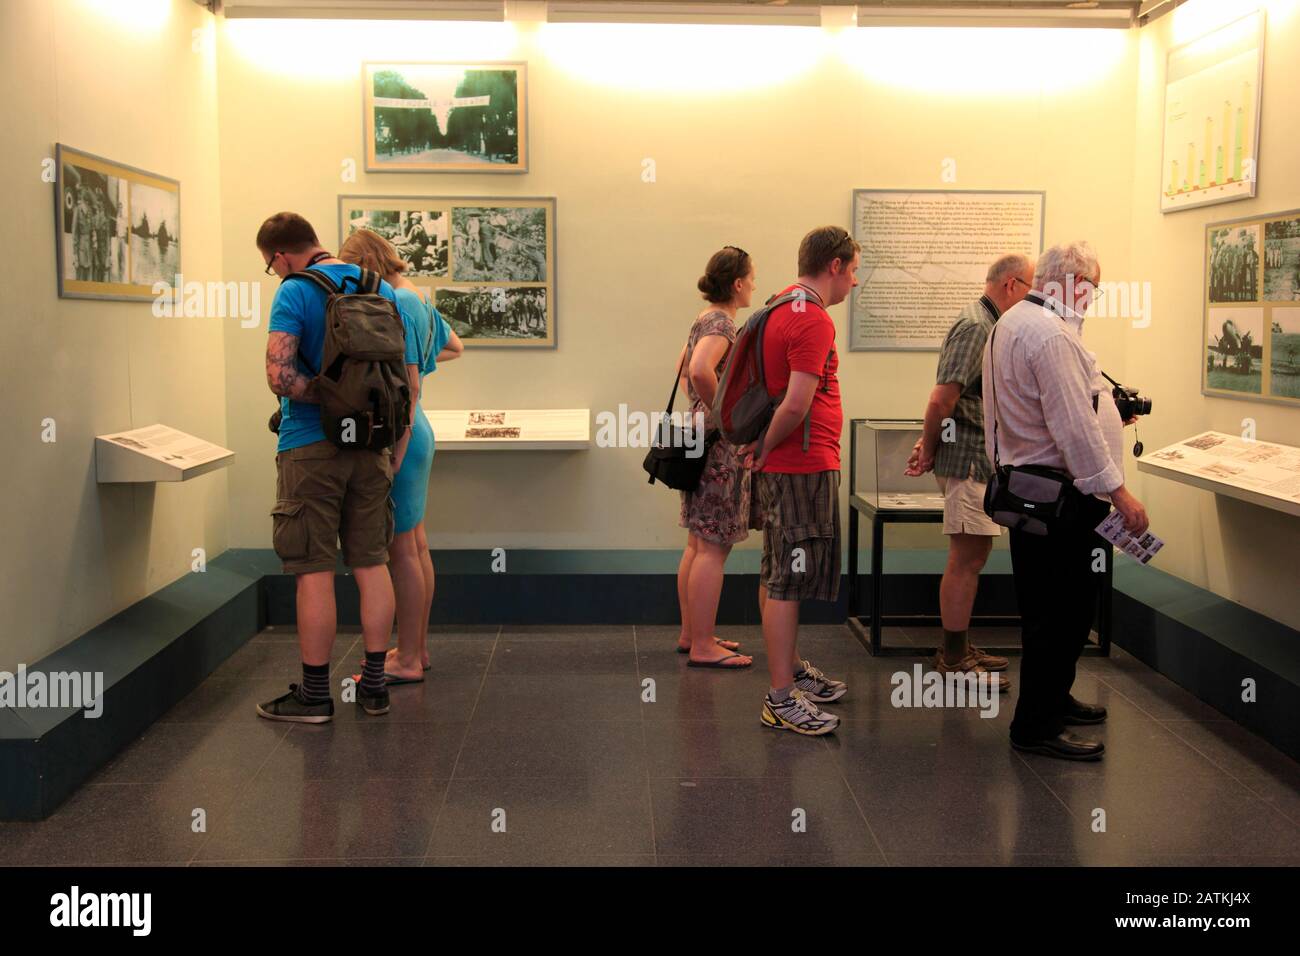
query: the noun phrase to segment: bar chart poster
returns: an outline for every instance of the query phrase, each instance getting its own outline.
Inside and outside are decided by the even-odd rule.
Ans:
[[[1260,10],[1227,24],[1195,40],[1172,49],[1168,55],[1165,98],[1161,206],[1163,213],[1255,196],[1256,189],[1264,30],[1264,11]]]

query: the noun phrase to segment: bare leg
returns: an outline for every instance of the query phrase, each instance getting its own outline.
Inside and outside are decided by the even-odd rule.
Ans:
[[[695,535],[688,533],[688,540],[680,562],[677,578],[677,589],[681,622],[681,628],[679,636],[679,646],[690,647],[690,633],[688,599],[688,583],[692,564],[697,554],[698,540]]]
[[[945,634],[961,635],[950,640],[945,639],[943,652],[948,664],[955,664],[964,658],[969,651],[969,641],[966,635],[978,586],[978,580],[992,547],[992,536],[962,534],[950,535],[950,547],[946,566],[940,587],[940,600],[942,623]]]
[[[336,634],[336,611],[334,589],[334,575],[332,571],[321,571],[296,575],[296,614],[301,654],[303,663],[316,666],[329,663]]]
[[[791,686],[794,681],[794,671],[792,666],[796,652],[799,610],[799,602],[775,599],[767,597],[763,610],[763,633],[768,656],[771,686],[774,690]]]
[[[422,666],[427,668],[429,664],[428,633],[431,608],[435,593],[435,572],[424,526],[422,522],[416,529],[416,543],[425,585],[425,597],[421,630],[421,654]]]
[[[719,545],[699,539],[690,569],[687,592],[689,613],[689,630],[691,639],[690,658],[696,661],[718,661],[731,656],[733,651],[719,645],[715,638],[716,616],[723,580],[724,565],[731,549],[731,545]],[[743,656],[731,659],[728,666],[747,666],[753,659]]]
[[[398,640],[396,659],[390,659],[389,673],[402,677],[417,678],[422,674],[421,658],[423,638],[420,628],[425,609],[425,582],[415,543],[415,531],[413,529],[396,535],[389,549],[391,575],[396,596]]]
[[[392,582],[387,564],[381,564],[367,567],[355,568],[353,572],[358,584],[364,645],[366,651],[372,652],[385,650],[391,637],[395,610],[395,600]]]

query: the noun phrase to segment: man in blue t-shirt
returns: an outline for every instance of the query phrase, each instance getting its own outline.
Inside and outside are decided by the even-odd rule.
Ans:
[[[277,453],[277,500],[273,512],[273,544],[286,572],[295,574],[297,621],[302,659],[303,683],[291,685],[289,693],[256,707],[259,715],[268,719],[321,724],[333,718],[333,702],[329,685],[329,665],[337,625],[334,596],[334,572],[340,540],[345,563],[352,568],[360,592],[365,664],[356,700],[368,714],[384,714],[390,707],[384,672],[384,659],[394,620],[394,592],[387,565],[394,524],[390,499],[393,450],[342,449],[324,438],[315,379],[323,359],[327,295],[314,282],[282,282],[272,303],[266,359],[268,387],[282,400]],[[340,261],[322,247],[311,224],[297,213],[281,212],[264,221],[255,240],[267,269],[281,278],[308,268],[322,273],[337,285],[346,277],[360,277],[360,267]],[[399,310],[406,328],[406,363],[419,363],[418,344],[411,330],[411,317]],[[379,294],[398,303],[392,286],[381,282]],[[394,451],[401,455],[409,430]]]

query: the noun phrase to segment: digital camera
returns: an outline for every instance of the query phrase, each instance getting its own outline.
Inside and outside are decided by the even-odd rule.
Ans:
[[[1152,408],[1152,399],[1140,397],[1138,389],[1117,385],[1111,390],[1122,421],[1126,421],[1133,417],[1151,414]]]

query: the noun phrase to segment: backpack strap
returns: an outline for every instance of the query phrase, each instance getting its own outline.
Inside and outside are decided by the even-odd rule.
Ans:
[[[284,281],[296,279],[310,281],[319,287],[328,295],[340,294],[343,290],[343,284],[336,286],[329,277],[318,270],[309,269],[287,274]]]

